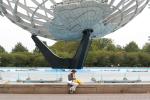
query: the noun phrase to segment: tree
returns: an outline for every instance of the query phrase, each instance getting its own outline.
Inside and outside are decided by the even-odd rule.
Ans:
[[[35,47],[34,51],[33,49],[33,53],[40,53],[40,51],[38,47]]]
[[[114,45],[111,39],[103,38],[97,40],[93,40],[91,46],[91,50],[104,50],[105,48],[105,50],[109,49],[107,50],[113,49]],[[112,48],[111,49],[111,47],[112,47]]]
[[[113,44],[109,44],[106,48],[107,51],[115,51],[116,49],[115,45]]]
[[[19,44],[18,42],[12,50],[12,52],[28,52],[28,49],[22,45],[23,44],[19,42]]]
[[[146,43],[143,47],[143,51],[146,52],[150,53],[150,43]]]
[[[30,58],[33,58],[30,56],[31,54],[27,52],[15,52],[17,53],[12,53],[10,54],[12,57],[11,61],[12,59],[12,66],[19,67],[23,67],[30,66],[32,61],[34,60]]]
[[[102,49],[106,49],[108,46],[113,44],[113,41],[111,39],[103,38],[99,40],[100,44],[100,46]]]
[[[65,55],[65,52],[71,54],[69,55],[74,55],[76,51],[77,47],[78,48],[79,43],[77,40],[76,42],[72,41],[66,42],[68,41],[61,41],[57,42],[52,46],[49,48],[53,50],[52,51],[60,56],[62,56],[61,53],[64,53]]]
[[[35,54],[33,58],[34,58],[32,61],[32,66],[41,67],[45,67],[49,66],[48,62],[46,61],[42,55],[43,54],[36,54],[36,56]]]
[[[40,49],[36,46],[34,50],[33,49],[33,53],[40,53]],[[44,45],[45,44],[48,48],[47,42],[46,41],[42,41]]]
[[[0,53],[2,53],[6,52],[4,48],[1,46],[0,47]]]
[[[119,45],[116,46],[116,51],[123,51],[123,48]]]
[[[133,67],[137,67],[137,64],[139,64],[139,60],[138,53],[136,52],[131,52],[127,53],[127,54],[125,58],[125,61],[128,66]]]
[[[99,45],[100,45],[99,42],[99,40],[91,40],[91,45],[89,49],[90,51],[99,50],[101,49]]]
[[[126,45],[124,49],[126,50],[124,51],[131,52],[135,52],[139,51],[139,48],[137,44],[133,41],[131,42],[130,43]]]

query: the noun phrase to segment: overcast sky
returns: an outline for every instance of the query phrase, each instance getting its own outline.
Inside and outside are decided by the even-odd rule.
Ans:
[[[133,41],[135,41],[141,48],[146,42],[150,42],[148,40],[148,36],[150,36],[150,9],[146,8],[145,7],[144,11],[133,20],[124,27],[118,30],[117,31],[106,36],[104,37],[111,38],[117,46],[118,45],[124,46],[130,42]],[[9,53],[18,41],[19,42],[20,42],[31,51],[35,48],[35,45],[31,38],[31,34],[28,32],[17,26],[8,20],[7,18],[3,17],[0,16],[0,45],[4,47]],[[49,39],[39,38],[45,41],[47,41],[48,45],[54,44],[54,41],[53,41]]]

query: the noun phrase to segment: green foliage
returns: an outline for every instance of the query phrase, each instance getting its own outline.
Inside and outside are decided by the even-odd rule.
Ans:
[[[0,65],[4,67],[8,67],[13,66],[12,62],[13,64],[12,59],[13,59],[11,55],[7,53],[0,53],[1,60],[0,58],[1,62],[1,64]]]
[[[141,52],[139,53],[138,54],[139,62],[138,63],[140,67],[141,65],[144,66],[149,67],[150,65],[150,54],[149,53]]]
[[[32,66],[39,67],[46,67],[50,65],[48,63],[41,54],[35,54],[33,55]]]
[[[125,66],[124,62],[125,60],[125,58],[124,58],[126,54],[126,53],[122,51],[120,52],[111,52],[111,54],[109,58],[111,63],[111,65],[118,66],[118,65]]]
[[[37,46],[36,48],[35,46],[35,50],[34,48],[33,53],[40,53],[40,51]]]
[[[99,46],[100,48],[105,49],[110,45],[112,45],[112,43],[113,43],[111,39],[103,38],[101,39],[99,39],[99,44],[100,42]]]
[[[114,45],[112,41],[112,40],[104,38],[97,40],[93,40],[91,46],[91,50],[111,50],[112,49],[113,50],[115,46]]]
[[[74,55],[76,51],[77,47],[78,49],[79,42],[69,41],[70,42],[64,41],[60,41],[58,42],[54,45],[49,48],[52,49],[54,53],[55,53],[61,57],[70,57]]]
[[[143,47],[143,51],[149,53],[150,53],[150,43],[146,43]]]
[[[23,44],[19,42],[19,44],[18,42],[12,50],[12,52],[28,52],[28,49],[22,45]]]
[[[117,66],[135,67],[142,66],[150,66],[150,45],[149,43],[145,44],[142,50],[141,51],[135,42],[131,42],[123,48],[120,46],[119,45],[115,46],[112,41],[113,40],[102,38],[104,39],[94,40],[92,41],[90,49],[88,53],[86,61],[84,66],[94,67],[92,66],[106,67],[104,66],[108,67],[112,65]],[[0,52],[0,66],[4,66],[5,67],[9,66],[14,67],[12,66],[22,67],[20,66],[26,67],[30,66],[31,67],[44,67],[51,66],[44,58],[42,54],[39,51],[36,47],[32,54],[20,43],[18,43],[12,51],[11,53],[8,53],[3,50],[3,47],[1,47],[3,52]],[[73,57],[79,44],[79,41],[76,42],[72,41],[67,42],[65,41],[61,41],[59,42],[58,42],[54,45],[50,47],[49,48],[53,50],[56,54],[60,56],[60,57],[69,58]]]
[[[116,51],[123,51],[123,48],[119,45],[116,46]]]
[[[130,52],[135,52],[139,51],[139,48],[137,44],[136,43],[132,41],[133,42],[131,42],[125,46],[125,51]]]
[[[13,66],[19,67],[20,65],[20,67],[25,66],[30,66],[31,64],[30,63],[32,60],[30,54],[31,53],[23,52],[18,52],[16,53],[12,53],[11,55],[13,59],[12,58],[13,63],[12,61]]]
[[[116,48],[114,44],[109,44],[106,49],[108,51],[116,51],[117,48]]]
[[[138,57],[138,53],[132,52],[131,53],[127,53],[127,55],[125,57],[125,63],[128,67],[128,65],[133,66],[137,67],[136,66],[136,64],[140,63],[137,61],[139,61]]]
[[[6,52],[4,48],[1,46],[0,47],[0,53],[2,53]]]

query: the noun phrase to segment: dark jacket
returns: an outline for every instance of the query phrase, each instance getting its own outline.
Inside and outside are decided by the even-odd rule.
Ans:
[[[71,81],[75,80],[76,78],[73,77],[73,73],[70,73],[68,76],[68,80]]]

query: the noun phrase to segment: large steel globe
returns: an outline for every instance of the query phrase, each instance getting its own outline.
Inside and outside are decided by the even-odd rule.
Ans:
[[[12,21],[12,22],[26,30],[27,30],[33,34],[47,38],[59,41],[60,40],[78,40],[82,38],[82,34],[83,30],[88,29],[93,29],[93,33],[91,34],[91,38],[98,38],[106,35],[117,30],[125,25],[141,12],[145,7],[148,4],[149,0],[62,0],[64,1],[57,0],[59,1],[51,0],[0,0],[0,14],[5,16]]]

